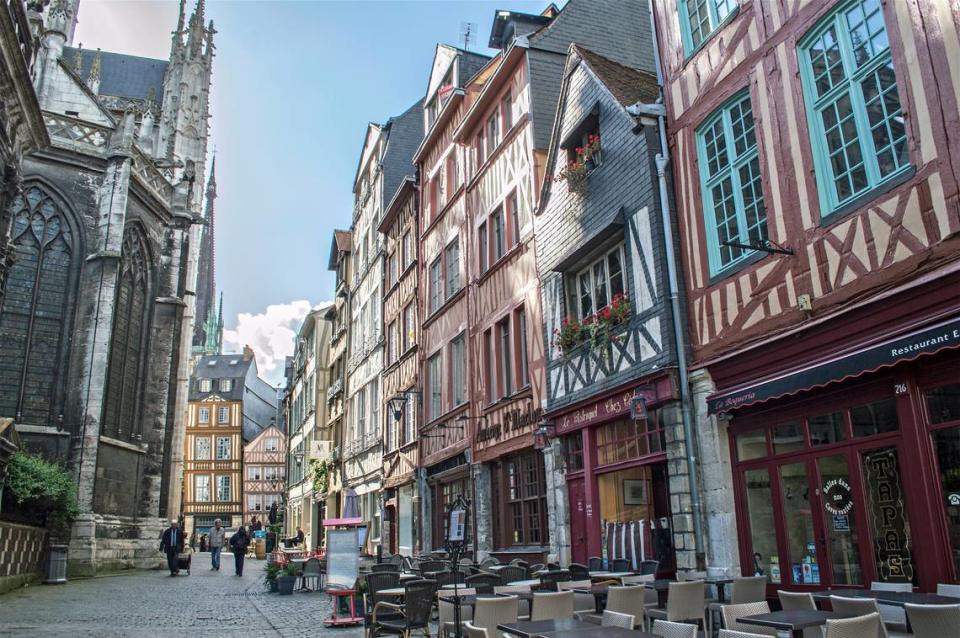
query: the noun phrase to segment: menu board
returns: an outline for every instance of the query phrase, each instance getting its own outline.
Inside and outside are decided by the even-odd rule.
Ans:
[[[358,565],[359,557],[357,549],[359,540],[357,528],[347,529],[327,529],[327,550],[326,554],[327,566],[327,589],[352,589],[358,576]]]

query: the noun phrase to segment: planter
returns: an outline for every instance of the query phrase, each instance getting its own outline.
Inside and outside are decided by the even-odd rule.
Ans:
[[[277,593],[279,587],[278,583],[276,579],[273,580],[269,581],[268,580],[269,587],[269,591],[272,593]]]
[[[295,585],[297,578],[296,576],[280,576],[275,581],[277,585],[279,595],[292,595],[294,590]]]
[[[265,542],[262,540],[257,540],[254,547],[255,555],[258,560],[264,560],[266,557]]]
[[[276,535],[268,534],[266,539],[265,548],[265,553],[270,553],[274,550],[276,543]]]
[[[63,584],[67,582],[66,571],[67,573],[67,559],[68,545],[51,544],[48,549],[46,576],[44,583],[49,584]]]

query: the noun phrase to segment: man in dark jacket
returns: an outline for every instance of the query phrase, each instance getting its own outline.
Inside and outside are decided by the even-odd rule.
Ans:
[[[245,528],[241,525],[238,530],[231,538],[229,542],[235,561],[236,576],[242,576],[244,560],[247,549],[250,542],[250,538]]]
[[[165,530],[161,536],[160,551],[166,553],[168,567],[170,571],[170,576],[175,576],[179,573],[178,564],[178,554],[182,553],[184,548],[184,540],[182,531],[179,528],[176,520],[170,520],[170,527]]]

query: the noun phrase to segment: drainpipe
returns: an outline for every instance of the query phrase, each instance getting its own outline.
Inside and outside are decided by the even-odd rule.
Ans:
[[[666,134],[665,107],[661,62],[659,54],[657,30],[651,2],[649,6],[654,60],[658,84],[660,88],[660,108],[657,114],[660,143],[660,153],[656,156],[661,212],[669,288],[681,399],[682,421],[689,480],[696,553],[699,568],[705,561],[704,539],[702,523],[702,505],[696,468],[697,462],[694,444],[694,433],[687,365],[685,332],[682,324],[676,258],[674,248],[674,240],[666,175],[666,171],[670,160],[668,142]]]

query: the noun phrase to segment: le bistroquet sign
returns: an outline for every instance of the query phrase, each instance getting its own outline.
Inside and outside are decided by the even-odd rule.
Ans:
[[[556,429],[558,434],[566,433],[573,430],[619,418],[629,414],[631,401],[635,394],[635,389],[631,388],[625,391],[593,403],[574,411],[564,414],[556,419]]]
[[[907,335],[836,356],[801,369],[792,371],[766,381],[762,381],[743,388],[721,392],[708,398],[709,413],[716,413],[728,411],[852,378],[922,356],[935,354],[943,350],[960,348],[960,318],[955,318],[930,327],[915,331]]]

